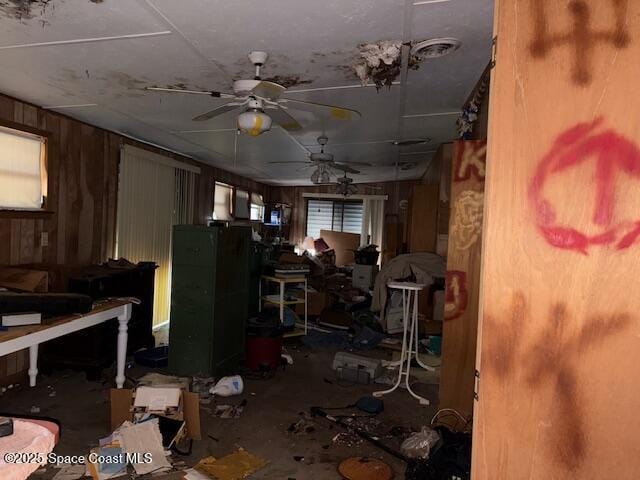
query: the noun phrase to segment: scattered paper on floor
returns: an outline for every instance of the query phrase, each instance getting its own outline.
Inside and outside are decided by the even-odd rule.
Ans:
[[[207,475],[209,478],[217,480],[242,480],[259,470],[268,464],[269,462],[242,449],[219,459],[212,457],[208,457],[201,460],[195,467],[196,470]]]

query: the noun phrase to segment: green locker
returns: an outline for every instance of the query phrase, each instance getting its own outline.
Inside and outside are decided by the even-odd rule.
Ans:
[[[249,282],[248,277],[249,250],[251,234],[251,227],[214,227],[187,225],[174,226],[173,235],[172,288],[169,345],[169,368],[173,373],[181,375],[204,375],[218,377],[235,372],[239,362],[244,358],[245,326],[248,315]]]

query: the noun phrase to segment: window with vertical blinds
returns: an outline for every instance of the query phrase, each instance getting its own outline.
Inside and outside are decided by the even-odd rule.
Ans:
[[[128,145],[124,145],[121,152],[119,180],[116,241],[116,256],[127,259],[135,263],[141,261],[154,261],[158,266],[155,278],[154,305],[154,326],[169,321],[170,311],[171,269],[171,240],[173,224],[192,224],[194,219],[196,176],[200,169],[176,161],[166,156]]]
[[[45,148],[45,141],[44,137],[8,128],[0,127],[0,208],[11,209],[41,209],[43,204],[43,198],[46,194],[46,173],[44,168]]]
[[[307,203],[307,220],[306,235],[315,238],[319,238],[321,230],[329,230],[348,233],[360,234],[362,228],[363,206],[362,201],[344,201],[317,199],[309,199]]]

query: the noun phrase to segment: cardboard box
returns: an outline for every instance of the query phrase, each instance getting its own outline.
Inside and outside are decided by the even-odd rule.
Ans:
[[[307,292],[307,312],[309,316],[319,316],[323,310],[330,307],[333,303],[333,298],[326,292]],[[295,313],[299,315],[302,321],[304,321],[304,304],[296,304],[294,309]],[[300,292],[296,295],[300,298],[304,298],[304,292]]]
[[[112,431],[119,427],[124,421],[133,421],[133,410],[134,391],[130,389],[111,389],[110,394],[110,406],[111,410],[110,419]],[[188,438],[195,440],[201,440],[200,416],[199,411],[200,406],[199,401],[199,395],[196,393],[183,391],[181,399],[182,411],[182,416],[186,424],[186,434]]]
[[[306,264],[310,262],[305,256],[301,256],[296,254],[292,252],[283,252],[278,259],[278,263],[291,264]]]

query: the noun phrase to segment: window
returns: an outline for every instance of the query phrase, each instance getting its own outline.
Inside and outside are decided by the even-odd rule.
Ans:
[[[264,209],[265,209],[264,205],[263,196],[256,193],[251,194],[250,220],[255,221],[263,221],[264,215]]]
[[[43,208],[43,200],[46,195],[46,175],[45,166],[46,142],[44,137],[37,135],[8,128],[0,127],[0,208],[33,210]]]
[[[329,230],[341,232],[360,234],[362,226],[363,206],[361,201],[316,200],[316,199],[309,199],[307,205],[307,220],[306,235],[315,239],[320,237],[320,230]]]
[[[235,206],[233,214],[236,219],[249,219],[249,194],[247,191],[236,189],[235,202]]]
[[[233,187],[229,185],[217,182],[216,181],[214,192],[214,206],[213,219],[227,221],[232,220]]]

